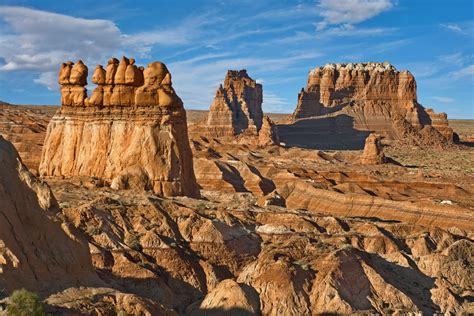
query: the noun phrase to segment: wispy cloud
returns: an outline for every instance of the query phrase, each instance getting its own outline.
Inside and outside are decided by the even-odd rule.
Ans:
[[[466,77],[471,77],[471,79],[474,79],[474,64],[472,64],[468,66],[459,70],[451,72],[449,75],[454,78],[457,79],[458,79]],[[473,81],[474,83],[474,80]]]
[[[450,24],[440,24],[440,26],[446,29],[456,33],[465,34],[465,31],[457,24],[452,23]]]
[[[108,53],[118,50],[121,36],[121,32],[113,22],[105,20],[91,20],[79,18],[43,11],[20,7],[2,6],[0,10],[0,17],[8,26],[9,34],[1,34],[0,57],[6,62],[0,67],[0,71],[24,70],[51,71],[57,67],[60,62],[69,59],[78,59],[95,60],[103,56],[104,52]]]
[[[454,53],[452,54],[439,56],[438,59],[443,62],[447,64],[459,66],[462,66],[464,62],[464,57],[462,53],[460,52],[456,53]]]
[[[370,48],[370,52],[379,54],[394,50],[407,45],[413,42],[413,39],[407,38],[403,39],[402,39],[384,42],[371,46]]]
[[[55,72],[42,72],[44,73],[40,73],[39,77],[33,80],[35,83],[40,84],[46,86],[48,90],[53,91],[54,91],[58,90],[57,79],[57,73]]]
[[[294,65],[306,60],[312,60],[322,55],[317,52],[302,52],[298,54],[285,56],[276,58],[256,57],[239,57],[236,55],[229,55],[225,58],[215,59],[210,59],[208,54],[201,56],[197,56],[189,59],[171,63],[168,66],[173,76],[173,81],[178,93],[182,98],[186,105],[194,108],[207,109],[211,102],[217,87],[223,81],[225,74],[228,69],[250,69],[249,73],[252,77],[256,77],[266,82],[266,78],[281,78],[279,74],[286,70],[291,69]],[[275,108],[277,100],[273,97],[273,101],[269,100],[265,101],[267,105],[272,103]]]
[[[433,96],[429,99],[431,99],[437,102],[449,104],[450,103],[454,103],[455,101],[455,99],[450,97],[440,96]]]
[[[284,98],[282,98],[270,91],[266,92],[264,88],[263,94],[264,93],[263,103],[262,107],[263,107],[264,112],[271,113],[285,113],[288,111],[287,109],[290,102]],[[293,102],[296,102],[296,98],[295,101]]]

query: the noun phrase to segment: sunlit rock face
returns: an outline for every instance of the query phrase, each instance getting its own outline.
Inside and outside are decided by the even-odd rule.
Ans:
[[[312,117],[326,117],[347,116],[345,127],[366,131],[374,131],[385,136],[396,138],[397,129],[393,122],[398,119],[403,119],[416,129],[421,129],[426,126],[431,125],[450,142],[453,138],[453,130],[449,128],[446,113],[436,114],[431,109],[426,109],[417,102],[417,86],[414,76],[408,71],[399,71],[392,65],[386,62],[382,63],[369,63],[329,64],[313,69],[309,72],[307,86],[299,93],[297,106],[293,114],[293,120]]]
[[[42,176],[67,177],[84,176],[102,179],[117,189],[132,187],[139,187],[166,196],[185,195],[194,197],[199,195],[192,164],[192,154],[189,145],[185,110],[181,101],[172,86],[171,75],[166,66],[160,62],[150,63],[146,69],[136,66],[133,59],[123,57],[120,62],[114,58],[109,60],[106,69],[98,64],[91,79],[97,86],[89,98],[85,87],[88,71],[86,66],[79,60],[75,65],[71,62],[62,64],[59,74],[59,83],[61,87],[61,108],[49,123],[39,171]]]
[[[223,84],[221,84],[217,90],[206,119],[193,125],[190,132],[193,137],[197,137],[204,136],[210,138],[215,138],[225,142],[236,142],[242,144],[253,144],[262,146],[274,144],[278,144],[278,134],[275,125],[268,117],[264,116],[262,109],[263,95],[262,85],[258,83],[248,75],[247,71],[245,70],[228,70]]]

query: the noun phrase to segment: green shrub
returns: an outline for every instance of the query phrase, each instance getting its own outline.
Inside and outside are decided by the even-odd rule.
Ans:
[[[25,289],[21,289],[19,290],[15,290],[9,298],[7,306],[7,315],[14,316],[42,316],[46,315],[42,302],[39,300],[38,295]]]

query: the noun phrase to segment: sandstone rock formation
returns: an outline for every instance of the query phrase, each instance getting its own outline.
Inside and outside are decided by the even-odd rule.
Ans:
[[[391,138],[397,138],[397,130],[393,123],[396,118],[400,117],[414,127],[419,132],[424,126],[432,126],[449,141],[453,141],[453,131],[448,125],[446,114],[436,114],[431,110],[427,110],[417,102],[416,82],[414,76],[408,71],[398,71],[393,65],[386,63],[329,64],[314,69],[309,72],[307,86],[299,93],[297,106],[293,114],[294,124],[294,131],[290,137],[296,139],[305,133],[304,129],[311,128],[309,121],[297,123],[300,119],[307,119],[312,118],[314,126],[323,125],[327,128],[332,128],[341,136],[345,138],[349,137],[360,143],[367,136],[360,131],[373,131]],[[321,131],[310,136],[306,130],[306,137],[325,137]],[[284,135],[291,132],[283,128],[281,133],[283,141],[286,141]]]
[[[227,315],[258,315],[260,311],[260,301],[258,295],[255,290],[247,285],[238,283],[231,279],[227,279],[220,282],[216,287],[216,288],[209,292],[201,303],[198,310],[194,310],[190,312],[190,315],[206,315],[220,313]]]
[[[40,163],[42,149],[48,123],[58,108],[51,106],[20,106],[0,103],[0,135],[13,144],[18,152],[23,162],[33,174],[36,174]]]
[[[443,313],[469,313],[472,293],[472,226],[447,229],[379,219],[375,216],[368,218],[352,218],[328,215],[300,208],[275,208],[255,205],[255,199],[249,193],[205,193],[206,200],[196,200],[183,197],[167,198],[151,198],[145,194],[125,191],[111,199],[107,190],[90,190],[79,187],[63,187],[64,181],[54,184],[59,201],[70,201],[72,206],[63,210],[64,216],[76,227],[88,235],[94,265],[103,279],[115,284],[116,289],[93,289],[83,288],[52,296],[48,300],[49,304],[61,307],[104,311],[113,306],[131,313],[135,311],[169,314],[171,309],[181,315],[254,315],[287,315],[337,313],[374,313],[385,314],[422,312],[426,314]],[[325,210],[331,210],[332,204],[327,204]],[[117,290],[130,294],[117,294]],[[297,198],[290,197],[290,204]]]
[[[106,71],[101,65],[97,66],[92,79],[98,85],[90,99],[83,97],[87,67],[80,61],[71,67],[71,63],[63,64],[60,73],[62,107],[49,123],[39,172],[42,176],[69,177],[85,176],[98,178],[112,184],[118,189],[132,186],[152,190],[156,193],[167,196],[178,195],[198,196],[199,192],[194,175],[191,152],[188,141],[186,114],[181,100],[172,88],[171,75],[164,64],[157,62],[150,63],[145,71],[134,65],[134,60],[123,57],[119,64],[117,59],[110,59]],[[79,88],[83,89],[80,97],[72,96]],[[67,80],[69,69],[71,74]]]
[[[369,164],[367,165],[376,164],[380,164],[385,162],[386,160],[384,153],[383,154],[379,135],[374,134],[370,134],[365,141],[365,145],[363,153],[360,158],[362,164]]]
[[[80,237],[72,226],[61,219],[58,204],[48,185],[35,178],[22,163],[13,145],[0,136],[0,284],[0,296],[4,290],[7,294],[18,288],[23,287],[43,293],[81,284],[95,285],[98,281],[92,268],[87,242]]]
[[[190,133],[194,135],[215,138],[225,141],[230,142],[234,141],[235,137],[239,137],[238,143],[246,143],[259,144],[262,146],[279,143],[275,124],[267,117],[263,115],[262,107],[263,97],[262,85],[253,80],[245,69],[239,71],[233,70],[229,70],[224,80],[224,84],[217,89],[216,94],[206,119],[192,127]]]
[[[257,204],[263,207],[274,205],[282,205],[288,208],[303,209],[314,212],[344,216],[371,217],[437,227],[456,227],[468,229],[473,227],[472,223],[474,212],[470,209],[474,202],[472,186],[472,175],[463,175],[462,171],[446,183],[438,174],[446,167],[433,168],[422,180],[412,168],[406,168],[398,164],[376,164],[369,167],[361,163],[361,158],[358,154],[349,152],[326,153],[319,151],[295,148],[271,147],[261,148],[244,145],[232,145],[193,140],[194,165],[198,182],[204,192],[234,192],[251,193],[258,198]],[[382,161],[382,153],[376,150],[377,146],[370,141],[374,136],[367,141],[375,152],[366,152],[363,159],[370,163]],[[430,152],[426,150],[417,164],[425,169],[427,155],[439,155],[438,151]],[[451,202],[439,204],[444,200]],[[453,155],[461,154],[462,150]],[[453,164],[448,160],[447,165]]]
[[[99,288],[79,287],[81,288],[70,288],[62,292],[51,295],[44,301],[47,305],[47,312],[56,315],[121,315],[122,312],[128,315],[135,315],[152,316],[156,315],[165,316],[175,316],[178,314],[172,310],[164,308],[162,305],[145,298],[133,294],[123,293],[113,289],[100,287]]]

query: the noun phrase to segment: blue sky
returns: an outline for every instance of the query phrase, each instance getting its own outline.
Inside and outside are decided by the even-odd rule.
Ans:
[[[125,55],[136,59],[138,64],[145,65],[151,61],[158,60],[166,63],[172,74],[174,87],[183,100],[187,109],[208,109],[217,87],[224,77],[227,69],[246,68],[251,76],[264,84],[264,111],[290,113],[294,110],[298,92],[306,83],[308,70],[329,62],[389,61],[400,70],[409,69],[417,78],[419,103],[446,113],[452,118],[474,118],[474,0],[346,0],[278,1],[265,0],[239,1],[117,1],[109,2],[97,0],[41,1],[14,1],[0,0],[0,100],[21,104],[59,104],[59,95],[56,78],[59,65],[62,61],[83,59],[91,70],[97,63],[104,64],[109,57]]]

